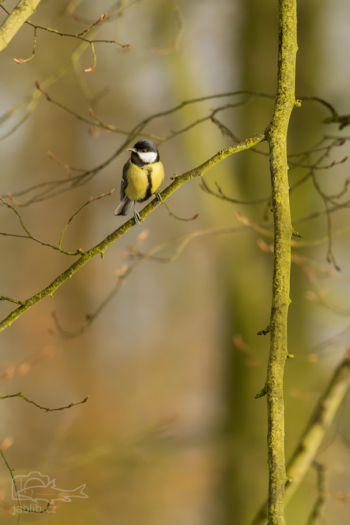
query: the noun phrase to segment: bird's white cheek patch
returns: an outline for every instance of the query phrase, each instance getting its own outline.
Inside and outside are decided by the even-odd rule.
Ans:
[[[141,160],[145,163],[149,164],[154,162],[155,161],[157,157],[157,153],[155,152],[139,152],[138,155]]]

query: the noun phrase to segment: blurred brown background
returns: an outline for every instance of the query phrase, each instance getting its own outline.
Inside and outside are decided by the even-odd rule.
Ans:
[[[116,270],[133,262],[125,256],[143,231],[149,232],[142,249],[206,228],[239,225],[237,211],[257,222],[272,218],[266,203],[256,206],[233,205],[202,192],[199,179],[182,186],[168,201],[174,213],[182,217],[200,216],[192,222],[174,220],[163,205],[106,251],[104,261],[96,257],[51,297],[35,306],[1,335],[1,395],[20,392],[43,406],[57,407],[91,396],[86,404],[62,412],[45,413],[19,399],[1,401],[1,439],[11,435],[14,443],[5,453],[16,475],[38,471],[53,478],[61,489],[70,490],[86,483],[88,498],[60,504],[53,514],[21,516],[23,521],[58,524],[183,525],[249,524],[267,493],[266,426],[266,402],[253,399],[264,383],[269,339],[255,334],[268,324],[271,294],[272,256],[257,246],[262,236],[254,232],[205,236],[192,240],[174,263],[143,262],[132,272],[114,299],[79,338],[65,339],[56,333],[51,313],[55,311],[64,330],[76,331],[116,285]],[[31,21],[67,33],[79,33],[102,15],[121,7],[128,7],[122,15],[99,25],[93,38],[114,39],[131,45],[129,52],[112,44],[96,43],[97,65],[94,73],[83,72],[93,64],[91,50],[87,47],[74,69],[70,61],[80,41],[39,31],[35,59],[19,66],[12,60],[31,56],[34,30],[25,25],[1,56],[0,111],[2,115],[35,92],[34,81],[42,84],[64,64],[68,67],[47,89],[51,97],[88,119],[95,97],[102,94],[93,111],[103,122],[127,130],[151,114],[171,108],[186,99],[246,89],[275,93],[277,52],[277,2],[253,0],[180,0],[175,4],[166,0],[132,2],[43,0]],[[317,283],[327,302],[345,315],[317,303],[303,269],[293,264],[292,272],[289,346],[296,359],[286,362],[286,453],[289,458],[321,392],[349,342],[347,332],[339,344],[314,346],[345,329],[349,322],[349,233],[333,240],[334,253],[342,272],[335,278],[317,275]],[[46,155],[49,150],[66,165],[87,169],[102,163],[122,144],[123,136],[88,126],[41,97],[22,126],[11,133],[27,112],[26,104],[1,125],[1,195],[65,176],[65,170]],[[350,4],[345,0],[299,2],[298,22],[297,95],[320,95],[344,114],[350,111],[349,87]],[[120,172],[128,156],[125,151],[85,186],[49,200],[19,209],[25,222],[35,237],[55,245],[68,218],[88,199],[117,188],[114,195],[91,204],[74,220],[65,237],[64,249],[90,248],[123,223],[123,218],[112,216],[119,199]],[[74,260],[26,239],[1,237],[1,294],[24,300],[47,285]],[[326,465],[329,491],[324,523],[346,524],[349,520],[350,464],[348,406],[345,402],[318,458]],[[204,177],[212,189],[216,180],[227,195],[246,201],[270,195],[268,158],[247,152],[221,162]],[[159,145],[169,184],[171,176],[195,167],[231,142],[212,122],[208,121]],[[290,153],[308,150],[326,134],[347,135],[321,123],[328,114],[324,107],[306,102],[292,116],[289,143]],[[273,100],[254,98],[246,104],[217,116],[241,139],[262,130],[269,122]],[[210,110],[239,99],[227,98],[198,103],[152,123],[145,131],[164,137],[207,115]],[[287,523],[304,523],[317,495],[315,473],[310,472],[287,509]],[[322,209],[323,205],[310,180],[291,195],[293,218]],[[1,523],[12,523],[11,480],[4,464],[0,464]],[[319,174],[320,184],[337,194],[349,173],[347,162]],[[327,235],[325,216],[297,228],[306,240]],[[326,261],[327,243],[297,251],[337,274]],[[14,213],[1,206],[1,232],[21,233]],[[334,230],[350,222],[346,209],[333,216]],[[178,19],[184,27],[177,50],[171,49],[178,30]],[[340,160],[350,152],[347,143],[330,159]],[[14,308],[4,301],[0,306],[2,318]],[[293,169],[291,183],[306,173]],[[17,3],[7,0],[4,4],[9,11]],[[164,254],[169,256],[176,247],[172,245]],[[76,12],[83,20],[75,20],[71,13]]]

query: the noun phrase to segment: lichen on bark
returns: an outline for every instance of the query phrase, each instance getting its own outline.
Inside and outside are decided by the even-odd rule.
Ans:
[[[284,440],[284,409],[283,386],[284,367],[288,352],[287,341],[287,328],[289,304],[291,253],[291,245],[292,227],[290,210],[287,153],[287,135],[290,116],[295,103],[295,74],[297,41],[296,0],[279,0],[279,29],[278,74],[277,90],[273,115],[267,134],[270,152],[270,163],[272,194],[272,205],[274,220],[274,260],[272,302],[270,322],[270,348],[265,388],[267,397],[268,415],[268,456],[269,476],[268,525],[285,525],[284,510],[284,490],[286,479]]]

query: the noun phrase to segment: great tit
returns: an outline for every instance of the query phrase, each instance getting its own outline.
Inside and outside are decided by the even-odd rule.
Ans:
[[[123,168],[123,175],[121,180],[120,197],[121,201],[119,205],[115,210],[114,215],[127,215],[133,202],[134,204],[134,218],[136,223],[141,224],[141,218],[139,214],[136,210],[136,202],[143,202],[149,199],[152,195],[156,195],[157,199],[161,201],[161,197],[158,191],[164,179],[164,169],[163,165],[160,161],[160,157],[157,148],[153,142],[148,140],[139,140],[133,147],[127,150],[131,152],[131,156]]]

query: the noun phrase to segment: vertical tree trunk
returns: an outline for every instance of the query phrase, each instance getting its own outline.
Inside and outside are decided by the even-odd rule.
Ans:
[[[273,116],[269,127],[268,138],[270,149],[270,161],[274,226],[274,261],[272,302],[270,322],[270,349],[265,391],[267,396],[268,416],[268,454],[269,478],[268,525],[284,525],[284,490],[286,479],[284,441],[284,412],[283,381],[285,360],[288,354],[287,341],[287,323],[289,303],[291,252],[290,244],[292,232],[290,208],[287,154],[287,135],[290,116],[295,103],[295,72],[297,45],[296,0],[279,0],[279,42],[277,91]]]

